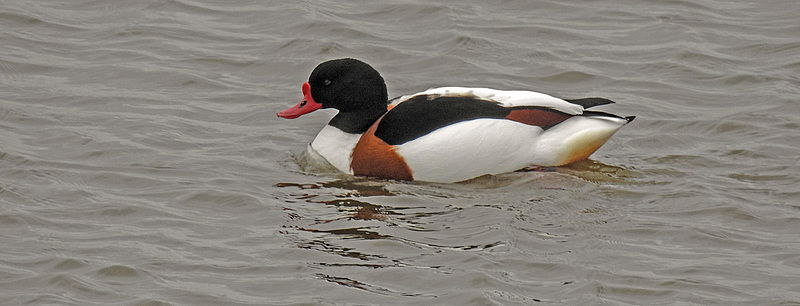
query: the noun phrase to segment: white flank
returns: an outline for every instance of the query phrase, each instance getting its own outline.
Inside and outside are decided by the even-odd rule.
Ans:
[[[415,180],[446,183],[462,181],[486,174],[496,174],[518,170],[530,164],[537,159],[533,144],[542,131],[540,127],[528,125],[513,121],[498,119],[475,119],[446,126],[436,131],[396,147],[398,152],[410,167]]]
[[[539,127],[508,120],[496,119],[477,119],[449,125],[427,135],[398,146],[397,151],[402,155],[412,171],[415,180],[449,183],[466,180],[483,175],[511,172],[531,165],[548,166],[556,166],[563,165],[578,153],[583,152],[588,148],[597,149],[622,126],[628,122],[623,119],[597,116],[587,117],[572,117],[545,132]]]

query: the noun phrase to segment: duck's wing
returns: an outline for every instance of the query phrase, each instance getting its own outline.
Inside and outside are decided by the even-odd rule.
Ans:
[[[391,145],[402,144],[427,134],[445,126],[464,121],[482,118],[506,119],[547,129],[573,116],[583,114],[585,108],[612,103],[613,101],[601,98],[589,98],[570,100],[560,99],[546,94],[529,91],[508,91],[485,88],[441,87],[410,95],[398,97],[389,101],[392,109],[383,117],[374,135]]]

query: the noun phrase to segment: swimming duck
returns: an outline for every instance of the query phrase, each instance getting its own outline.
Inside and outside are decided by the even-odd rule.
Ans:
[[[620,128],[633,120],[634,116],[624,117],[586,109],[615,102],[603,98],[561,99],[545,94],[529,91],[512,91],[481,88],[447,87],[435,88],[389,100],[385,83],[380,73],[366,63],[355,59],[346,58],[322,62],[312,72],[308,81],[302,85],[303,100],[295,106],[278,113],[279,117],[293,119],[323,108],[333,108],[339,111],[319,133],[308,148],[310,152],[322,157],[340,171],[358,176],[400,180],[414,180],[448,183],[462,181],[485,175],[491,175],[514,171],[531,166],[560,166],[586,159],[599,148]]]

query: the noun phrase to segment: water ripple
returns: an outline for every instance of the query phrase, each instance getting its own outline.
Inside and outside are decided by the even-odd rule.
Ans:
[[[800,247],[796,235],[800,183],[797,97],[800,93],[796,1],[738,2],[665,0],[572,2],[554,1],[265,2],[245,0],[221,3],[179,0],[149,1],[6,2],[0,10],[0,130],[0,299],[9,304],[259,305],[270,304],[703,304],[797,304]],[[566,98],[602,96],[619,102],[603,110],[639,116],[587,161],[565,167],[532,169],[455,184],[409,183],[346,177],[314,164],[301,152],[332,113],[324,111],[289,122],[273,115],[301,99],[300,86],[318,62],[340,56],[364,59],[381,71],[393,96],[446,85],[531,89]]]

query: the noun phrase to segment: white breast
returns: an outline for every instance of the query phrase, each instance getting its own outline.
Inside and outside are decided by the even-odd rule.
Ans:
[[[352,174],[350,167],[352,159],[352,153],[362,134],[355,134],[347,133],[333,126],[326,125],[319,133],[310,146],[320,155],[326,159],[329,163],[342,172]]]

